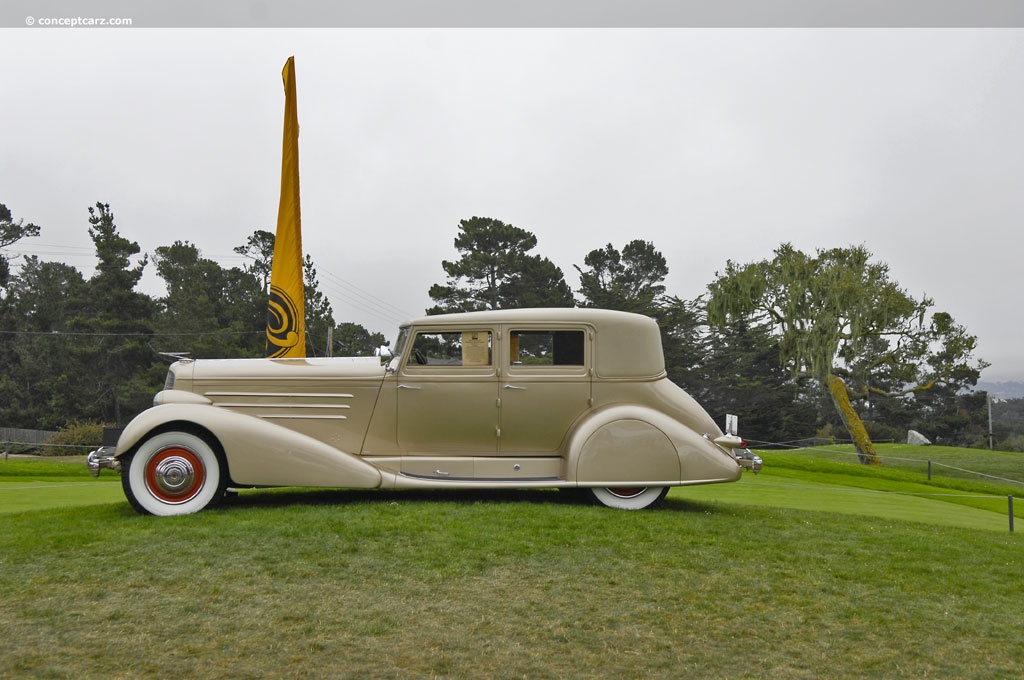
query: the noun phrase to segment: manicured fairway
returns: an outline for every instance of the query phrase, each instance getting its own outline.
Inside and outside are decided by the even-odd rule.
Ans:
[[[920,522],[944,526],[1008,531],[1007,497],[1001,496],[984,499],[981,504],[989,506],[988,510],[948,502],[954,498],[968,495],[956,491],[922,487],[909,493],[884,491],[824,482],[842,477],[833,475],[817,480],[804,480],[765,468],[758,476],[746,472],[739,483],[677,488],[669,493],[672,498],[829,512]]]
[[[889,518],[947,526],[1008,531],[1007,500],[1003,496],[987,500],[992,510],[986,510],[952,504],[941,499],[948,494],[939,491],[935,497],[902,494],[782,477],[766,471],[758,476],[746,473],[740,483],[679,488],[670,492],[673,498],[756,506],[777,507]],[[56,479],[0,479],[0,513],[51,508],[57,508],[126,501],[117,477],[111,476],[104,480]]]
[[[0,514],[30,510],[71,507],[113,502],[124,498],[119,478],[115,475],[103,480],[43,477],[37,479],[20,477],[12,478],[0,476]]]
[[[95,480],[87,472],[85,457],[58,460],[43,458],[12,458],[8,460],[0,460],[0,515],[29,510],[42,510],[94,505],[125,500],[118,475],[108,471]]]
[[[768,464],[759,476],[746,472],[739,483],[676,488],[671,491],[670,497],[698,501],[831,512],[966,528],[1008,531],[1007,497],[998,495],[973,494],[928,486],[924,483],[917,484],[902,482],[895,486],[885,484],[883,480],[866,482],[865,478],[835,474],[813,474]],[[0,464],[0,514],[40,509],[59,508],[126,501],[117,475],[107,471],[97,480],[66,464],[56,470],[51,463],[36,462],[43,474],[32,475],[32,463],[22,463],[13,469],[19,474],[4,474],[12,465]],[[966,497],[972,498],[973,507],[962,504]],[[1024,497],[1017,504],[1024,510]],[[243,496],[261,492],[243,491]]]

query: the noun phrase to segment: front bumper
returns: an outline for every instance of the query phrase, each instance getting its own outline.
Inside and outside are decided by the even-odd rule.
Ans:
[[[102,469],[112,469],[119,473],[121,472],[121,468],[120,461],[114,457],[115,453],[115,447],[111,446],[103,446],[87,454],[87,466],[91,475],[96,479]]]

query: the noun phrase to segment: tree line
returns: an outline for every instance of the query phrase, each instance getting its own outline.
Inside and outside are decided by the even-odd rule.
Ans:
[[[700,297],[685,300],[666,292],[667,261],[653,243],[639,239],[592,249],[576,266],[580,287],[573,291],[559,266],[535,252],[538,239],[531,232],[493,218],[473,217],[459,222],[454,244],[458,258],[440,263],[446,280],[431,286],[428,314],[521,307],[596,307],[642,313],[659,321],[669,377],[692,394],[720,423],[726,413],[740,414],[742,434],[757,442],[787,442],[817,436],[853,437],[865,463],[875,460],[872,439],[903,439],[908,429],[918,429],[938,444],[986,445],[986,395],[972,391],[985,364],[973,356],[977,340],[927,298],[915,299],[890,279],[887,267],[862,247],[836,248],[807,255],[784,243],[769,260],[742,265],[728,262]],[[170,346],[195,358],[255,357],[264,355],[267,289],[275,235],[258,229],[234,250],[247,258],[245,266],[226,268],[204,256],[194,243],[177,241],[140,257],[140,246],[119,233],[109,204],[89,208],[89,234],[95,247],[97,267],[88,279],[72,266],[27,255],[15,272],[5,256],[0,264],[0,425],[51,430],[79,420],[121,424],[148,406],[163,381],[170,357],[160,354]],[[334,355],[368,355],[386,339],[356,324],[336,322],[330,303],[319,289],[315,264],[307,254],[304,264],[309,355],[322,354],[329,330],[334,336]],[[40,234],[40,227],[17,219],[0,203],[0,248]],[[167,288],[164,296],[152,297],[135,290],[150,261]]]
[[[55,430],[74,422],[93,421],[121,425],[149,406],[164,380],[169,362],[182,354],[197,358],[255,357],[264,356],[268,282],[275,234],[258,229],[234,250],[248,259],[245,266],[226,268],[203,256],[197,245],[179,240],[140,257],[140,246],[119,233],[110,205],[100,203],[88,209],[89,235],[95,247],[96,269],[90,278],[66,263],[25,256],[14,274],[7,257],[0,257],[0,421],[7,427]],[[366,354],[385,342],[383,336],[352,323],[336,323],[329,301],[318,288],[316,268],[308,255],[304,263],[309,356],[324,354],[329,327],[333,333],[335,354]],[[40,227],[13,218],[8,208],[0,204],[0,248],[40,233]],[[165,285],[167,294],[155,298],[136,290],[146,267],[152,264]]]
[[[872,439],[904,439],[908,429],[919,429],[937,443],[980,446],[986,442],[986,394],[972,392],[986,363],[973,357],[978,340],[946,312],[936,311],[930,297],[914,298],[889,277],[888,267],[862,246],[828,249],[809,255],[783,243],[768,260],[741,265],[728,261],[703,295],[688,301],[666,293],[667,261],[651,242],[635,239],[619,248],[612,244],[590,251],[576,268],[581,283],[575,298],[560,269],[543,256],[531,254],[537,242],[532,233],[491,218],[474,217],[460,222],[454,245],[461,258],[441,263],[448,281],[430,287],[434,313],[531,306],[587,306],[635,312],[655,318],[661,328],[669,378],[689,391],[720,423],[726,413],[742,414],[744,435],[769,443],[848,433],[865,463],[878,463]]]

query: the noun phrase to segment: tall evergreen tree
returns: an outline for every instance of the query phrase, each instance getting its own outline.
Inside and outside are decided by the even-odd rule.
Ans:
[[[713,330],[708,337],[708,357],[702,368],[705,373],[704,382],[696,388],[695,396],[721,423],[728,412],[740,416],[740,432],[746,439],[774,443],[809,437],[814,432],[818,413],[818,401],[815,397],[816,384],[805,376],[795,376],[781,363],[778,339],[764,326],[751,327],[741,321],[735,325]]]
[[[260,357],[264,345],[262,312],[265,305],[256,277],[237,268],[225,269],[216,262],[203,257],[198,247],[188,242],[176,241],[173,245],[156,248],[154,261],[158,275],[165,281],[166,295],[158,300],[159,313],[154,326],[156,332],[155,347],[161,351],[186,353],[194,358]],[[260,302],[248,301],[256,296]]]
[[[345,322],[338,325],[334,332],[334,355],[339,356],[372,356],[382,346],[386,344],[386,339],[381,333],[371,333],[361,325],[349,322]]]
[[[455,248],[461,255],[458,260],[442,262],[442,267],[448,276],[447,284],[433,284],[428,293],[437,304],[427,311],[432,314],[438,313],[526,307],[573,307],[571,290],[565,282],[562,271],[547,259],[529,253],[537,244],[536,236],[528,231],[492,218],[473,217],[459,222],[459,233],[454,242]]]
[[[84,296],[85,280],[74,267],[60,262],[44,262],[35,256],[25,258],[19,272],[11,278],[7,295],[0,300],[0,369],[0,422],[6,426],[30,429],[55,429],[72,420],[86,417],[80,405],[91,403],[90,383],[83,374],[76,351],[81,339],[68,334],[69,323],[77,313],[75,306]]]
[[[97,264],[95,273],[87,282],[83,297],[76,305],[76,315],[69,323],[69,329],[80,334],[74,352],[80,360],[80,370],[90,380],[93,394],[88,406],[89,416],[107,422],[121,423],[148,406],[152,396],[153,386],[132,380],[141,367],[150,367],[156,359],[150,343],[156,305],[152,299],[136,290],[148,260],[146,256],[133,265],[132,258],[141,252],[138,244],[120,235],[108,204],[99,203],[89,209],[89,232],[96,249]]]
[[[304,284],[304,305],[306,320],[306,339],[307,345],[306,352],[307,356],[320,356],[328,354],[327,347],[328,329],[333,329],[335,325],[332,307],[329,301],[319,288],[318,276],[311,256],[306,254],[303,262]]]
[[[25,224],[23,220],[14,220],[11,212],[7,206],[0,202],[0,251],[13,244],[24,238],[38,236],[41,228],[33,223]],[[0,252],[0,289],[4,288],[9,280],[10,270],[8,256]]]
[[[668,274],[667,262],[663,255],[654,247],[653,243],[635,239],[624,246],[620,253],[611,243],[601,249],[592,250],[584,259],[585,270],[574,264],[579,273],[581,286],[579,292],[583,297],[581,306],[620,310],[655,316],[665,292],[664,280]]]
[[[264,230],[255,230],[247,239],[246,243],[233,249],[235,253],[242,255],[253,262],[243,267],[246,272],[256,277],[260,281],[264,294],[269,290],[269,286],[275,242],[276,238],[274,233]],[[263,304],[264,308],[263,312],[265,317],[266,300]]]

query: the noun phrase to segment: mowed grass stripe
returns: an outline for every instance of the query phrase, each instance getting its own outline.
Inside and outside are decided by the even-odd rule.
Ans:
[[[108,480],[84,480],[78,479],[56,480],[52,478],[29,479],[0,477],[0,514],[6,514],[25,511],[61,508],[102,504],[125,500],[119,479],[115,476]]]
[[[826,474],[819,479],[802,479],[785,476],[773,476],[767,467],[760,475],[745,473],[743,478],[735,484],[721,484],[673,489],[668,497],[673,498],[730,503],[745,505],[840,513],[963,528],[1008,531],[1007,499],[1003,497],[979,498],[974,502],[988,505],[987,509],[962,505],[951,501],[962,494],[938,488],[929,490],[936,496],[917,495],[904,492],[882,491],[828,483]]]
[[[986,510],[953,504],[941,499],[833,485],[822,482],[770,477],[763,473],[758,478],[749,475],[736,484],[678,488],[671,491],[671,497],[699,501],[717,501],[752,506],[775,507],[876,517],[966,528],[1007,531],[1006,498],[985,499],[993,508]],[[71,482],[52,484],[28,481],[18,483],[0,482],[0,514],[36,510],[126,502],[120,485],[116,482]],[[381,496],[382,503],[388,500],[386,494]],[[242,492],[246,495],[261,492]]]
[[[1005,497],[986,497],[918,484],[780,468],[774,470],[769,463],[759,476],[746,472],[739,483],[676,488],[669,495],[673,498],[734,503],[745,505],[831,512],[966,528],[1008,531],[1007,502]],[[76,507],[125,501],[118,477],[110,473],[104,473],[98,481],[88,476],[53,475],[23,476],[3,475],[4,468],[0,467],[0,514],[52,508]],[[54,469],[54,464],[36,462],[41,470]],[[971,496],[972,508],[963,504],[965,495]],[[18,472],[26,471],[23,463]],[[245,491],[243,495],[258,493]]]

